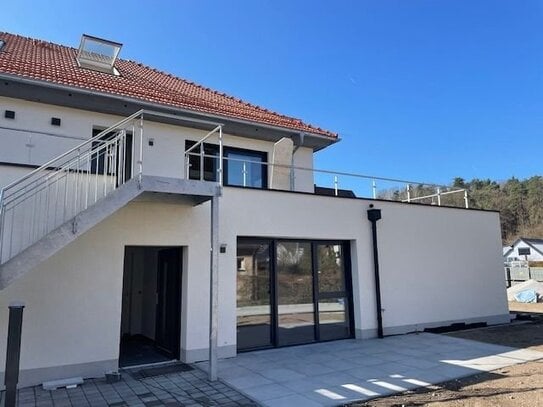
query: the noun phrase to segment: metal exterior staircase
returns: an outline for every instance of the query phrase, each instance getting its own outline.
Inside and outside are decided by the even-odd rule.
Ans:
[[[115,207],[125,204],[139,194],[142,176],[142,157],[141,142],[137,154],[133,142],[136,131],[143,132],[143,112],[139,111],[106,129],[72,149],[48,162],[28,174],[6,186],[0,192],[0,290],[31,265],[35,266],[52,247],[58,247],[61,240],[67,242],[72,240],[90,227],[111,214]],[[103,203],[98,211],[96,207],[98,203]],[[26,252],[27,256],[19,256]],[[121,189],[125,192],[117,193]]]
[[[217,194],[216,184],[212,183],[173,178],[143,176],[143,117],[146,111],[141,110],[106,129],[72,149],[50,161],[0,190],[0,291],[23,274],[31,270],[85,232],[143,193],[151,192],[186,195],[191,203],[195,204],[204,201]]]

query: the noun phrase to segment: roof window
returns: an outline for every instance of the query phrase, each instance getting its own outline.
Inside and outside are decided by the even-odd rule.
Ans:
[[[83,34],[77,55],[77,62],[80,67],[116,75],[120,75],[114,65],[122,46],[122,44],[99,38]]]
[[[1,51],[5,44],[5,41],[0,39],[0,51]]]

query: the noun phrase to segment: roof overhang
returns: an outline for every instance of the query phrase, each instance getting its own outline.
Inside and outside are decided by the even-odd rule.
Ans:
[[[218,122],[224,125],[223,131],[228,134],[275,142],[284,137],[291,138],[295,145],[302,145],[318,151],[340,141],[340,139],[323,135],[299,131],[283,127],[266,124],[225,116],[217,115],[155,103],[148,102],[124,96],[100,92],[22,77],[10,74],[0,73],[0,96],[8,97],[90,111],[121,116],[127,116],[141,109],[153,110],[173,115],[184,116],[209,122]],[[182,120],[174,120],[156,116],[153,121],[179,125],[183,124]],[[188,127],[208,129],[203,123],[199,125],[193,122],[185,123]]]

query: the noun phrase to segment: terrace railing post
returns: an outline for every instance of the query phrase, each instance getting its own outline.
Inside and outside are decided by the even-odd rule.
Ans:
[[[223,154],[224,156],[223,147],[223,135],[222,126],[223,125],[219,126],[219,153],[218,172],[219,172],[218,176],[218,180],[219,186],[223,186]]]
[[[5,223],[5,210],[3,206],[3,198],[2,200],[3,191],[4,190],[0,189],[0,264],[2,264],[3,247]]]
[[[17,385],[19,377],[20,348],[21,342],[22,322],[24,303],[20,302],[12,302],[9,306],[9,314],[8,331],[6,357],[5,376],[5,380],[4,381],[6,389],[5,396],[5,407],[16,407],[16,399]]]
[[[138,169],[138,185],[141,190],[142,183],[143,167],[143,136],[144,128],[143,117],[143,113],[142,113],[139,120],[139,148]]]

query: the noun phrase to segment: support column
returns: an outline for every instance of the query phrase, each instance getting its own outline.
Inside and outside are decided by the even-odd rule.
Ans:
[[[218,319],[218,291],[219,235],[219,203],[220,187],[217,187],[217,193],[211,198],[211,233],[210,268],[210,317],[209,340],[209,380],[213,381],[217,380],[217,374],[218,370],[217,343]]]

